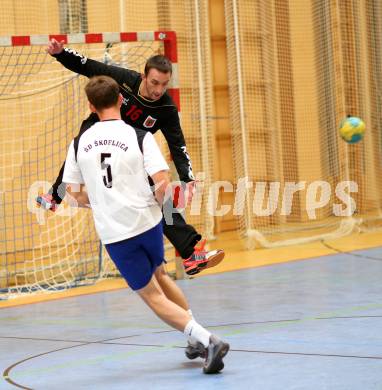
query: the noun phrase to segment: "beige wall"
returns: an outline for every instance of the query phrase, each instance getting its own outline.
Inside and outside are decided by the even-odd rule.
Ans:
[[[0,27],[0,35],[21,35],[42,34],[55,33],[59,32],[58,1],[44,0],[24,1],[6,0],[2,0],[1,4]]]

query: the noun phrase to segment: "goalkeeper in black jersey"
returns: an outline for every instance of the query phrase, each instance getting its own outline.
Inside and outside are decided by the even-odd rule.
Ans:
[[[126,123],[138,128],[154,133],[160,129],[166,140],[180,179],[187,187],[186,193],[192,194],[195,183],[190,159],[187,151],[184,136],[180,124],[177,108],[172,99],[166,91],[172,75],[172,64],[164,55],[156,55],[148,59],[145,66],[144,74],[117,66],[110,65],[90,59],[69,48],[64,48],[63,43],[52,39],[47,49],[48,53],[56,58],[63,66],[72,71],[88,77],[99,75],[108,75],[118,83],[123,99],[121,110],[121,117]],[[187,224],[180,213],[175,212],[172,216],[172,224],[168,224],[163,219],[163,226],[164,234],[174,246],[184,260],[185,271],[190,275],[198,273],[202,270],[219,264],[224,259],[224,251],[216,250],[208,252],[204,250],[205,240],[199,248],[194,247],[201,240],[201,236],[192,226]],[[65,163],[64,163],[56,180],[49,193],[38,197],[37,201],[42,207],[54,211],[61,202],[65,194],[65,186],[62,182]],[[79,136],[99,120],[96,114],[91,114],[81,125]]]

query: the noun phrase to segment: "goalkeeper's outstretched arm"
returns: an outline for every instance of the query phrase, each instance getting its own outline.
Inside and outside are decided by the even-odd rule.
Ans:
[[[99,75],[106,75],[114,79],[117,83],[121,85],[125,83],[129,85],[133,84],[138,73],[134,71],[116,66],[106,64],[102,62],[90,59],[70,48],[64,47],[64,41],[59,42],[54,39],[52,39],[46,49],[47,53],[55,57],[63,66],[72,71],[90,78],[91,77]]]

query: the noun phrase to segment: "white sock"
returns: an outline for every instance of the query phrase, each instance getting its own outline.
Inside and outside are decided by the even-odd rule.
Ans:
[[[198,340],[191,336],[189,336],[188,339],[188,343],[194,346],[197,344]],[[192,320],[195,320],[192,313],[191,309],[188,309],[187,311],[190,316]]]
[[[187,324],[184,330],[184,333],[186,337],[190,340],[190,338],[194,339],[199,342],[203,344],[206,348],[208,347],[211,334],[211,333],[204,328],[194,320],[192,318]]]

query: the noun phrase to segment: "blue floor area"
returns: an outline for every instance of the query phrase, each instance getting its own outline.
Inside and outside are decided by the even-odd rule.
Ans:
[[[265,390],[290,389],[382,389],[382,248],[288,263],[207,276],[178,282],[188,298],[197,321],[229,342],[232,349],[226,357],[224,370],[219,375],[203,375],[201,360],[188,361],[184,354],[185,339],[182,333],[173,330],[159,320],[132,291],[127,289],[11,308],[0,310],[0,366],[3,376],[0,380],[0,389],[42,389],[46,390],[77,389],[257,389]]]

